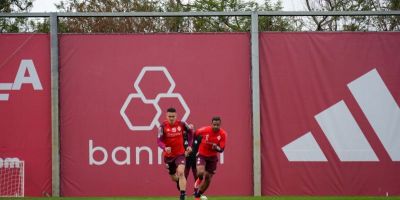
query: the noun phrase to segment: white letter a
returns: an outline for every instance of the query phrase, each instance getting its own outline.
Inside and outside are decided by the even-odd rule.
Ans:
[[[36,70],[34,64],[32,60],[21,60],[21,62],[16,76],[14,82],[12,89],[13,90],[20,90],[23,83],[31,83],[35,91],[36,90],[43,90],[42,86],[40,81]],[[29,76],[25,77],[25,72],[28,71]]]

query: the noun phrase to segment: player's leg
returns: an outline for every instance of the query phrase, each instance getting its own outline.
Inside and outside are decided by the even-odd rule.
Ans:
[[[212,176],[212,174],[209,174],[206,170],[204,173],[204,179],[201,183],[198,189],[196,190],[195,191],[195,200],[199,200],[199,199],[205,192],[208,188],[210,184]]]
[[[185,167],[185,165],[178,165],[177,169],[177,173],[176,175],[179,181],[180,190],[182,191],[183,189],[183,192],[186,188],[186,179],[184,175]]]
[[[196,165],[197,177],[195,185],[199,186],[204,178],[205,172],[205,166],[206,164],[205,157],[201,156],[198,156],[196,161]]]
[[[198,156],[196,162],[196,166],[197,176],[198,178],[196,179],[195,186],[197,189],[195,191],[195,200],[198,200],[200,197],[202,193],[203,192],[199,190],[202,184],[204,178],[205,172],[206,171],[205,168],[206,162],[204,157],[202,156]]]
[[[185,190],[186,192],[186,179],[184,175],[185,167],[185,165],[181,164],[182,165],[178,165],[177,170],[177,174],[178,180],[180,191],[180,199],[183,200],[185,199],[186,194]]]
[[[177,186],[178,191],[180,191],[179,183],[179,179],[177,175],[176,176],[176,172],[177,166],[175,164],[175,160],[165,160],[166,164],[166,168],[168,169],[171,180],[176,183],[176,188]]]
[[[204,177],[204,181],[203,182],[200,186],[199,191],[200,195],[204,193],[208,188],[211,182],[213,175],[214,175],[217,168],[217,165],[218,159],[215,155],[215,157],[209,157],[205,158],[205,171],[203,177]]]
[[[206,171],[204,176],[204,180],[199,189],[199,193],[201,194],[205,193],[205,192],[208,188],[211,182],[211,181],[213,174],[210,174],[210,173]]]
[[[191,166],[190,158],[188,156],[186,159],[186,163],[185,168],[184,175],[187,181],[188,178]]]
[[[194,182],[193,194],[195,194],[198,188],[200,182],[197,181],[198,177],[197,177],[196,160],[196,158],[194,157],[187,160],[187,162],[188,162],[186,166],[190,172],[191,169],[192,173]],[[186,168],[185,169],[186,171]]]
[[[183,200],[185,199],[186,193],[186,185],[185,170],[185,166],[186,160],[185,156],[179,156],[175,161],[175,162],[177,166],[176,171],[176,175],[178,178],[179,185],[180,191],[180,199]]]
[[[170,174],[171,179],[173,182],[177,182],[179,179],[177,175],[175,174]]]
[[[198,180],[196,179],[198,178],[197,173],[196,160],[194,159],[192,159],[190,165],[191,170],[192,168],[192,172],[194,180]]]
[[[178,191],[180,191],[179,180],[178,176],[175,174],[170,174],[171,180],[176,183],[176,187]]]

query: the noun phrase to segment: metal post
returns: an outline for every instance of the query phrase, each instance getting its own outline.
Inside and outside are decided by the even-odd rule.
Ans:
[[[59,141],[59,86],[58,53],[58,18],[57,13],[51,13],[50,18],[50,37],[51,59],[51,99],[52,121],[52,196],[58,197],[60,194],[60,157],[59,153],[60,151]]]
[[[261,196],[261,162],[260,133],[260,97],[259,74],[259,36],[258,31],[259,33],[258,26],[258,13],[254,11],[251,15],[251,63],[252,97],[252,117],[253,139],[253,188],[254,196]]]

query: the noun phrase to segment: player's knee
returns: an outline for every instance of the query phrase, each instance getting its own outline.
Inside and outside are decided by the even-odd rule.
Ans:
[[[210,172],[205,172],[204,177],[206,181],[210,181],[212,178],[213,174],[208,173]]]
[[[204,173],[204,171],[202,170],[198,170],[197,173],[197,177],[203,177]]]
[[[185,177],[183,172],[177,172],[177,176],[180,178],[181,178]]]
[[[185,175],[184,170],[185,169],[178,169],[176,175],[179,177],[183,177]]]
[[[178,177],[176,175],[172,175],[170,176],[172,181],[174,181],[174,182],[178,180]]]

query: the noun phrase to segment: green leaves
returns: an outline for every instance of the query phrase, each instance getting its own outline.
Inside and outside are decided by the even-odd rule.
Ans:
[[[27,12],[31,9],[33,4],[32,3],[33,0],[1,0],[0,3],[0,12],[10,13],[15,12]],[[9,33],[25,31],[23,30],[26,29],[27,19],[25,18],[0,18],[0,33]]]

